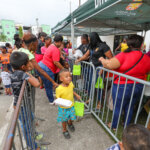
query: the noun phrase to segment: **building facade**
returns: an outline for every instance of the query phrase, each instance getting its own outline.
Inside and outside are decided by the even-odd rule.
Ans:
[[[51,33],[51,29],[49,25],[43,25],[45,24],[41,25],[42,31],[48,34],[49,36]]]
[[[12,20],[2,20],[0,21],[1,25],[0,30],[1,34],[5,35],[7,37],[6,41],[7,39],[7,42],[13,43],[14,34],[16,33],[15,22]]]

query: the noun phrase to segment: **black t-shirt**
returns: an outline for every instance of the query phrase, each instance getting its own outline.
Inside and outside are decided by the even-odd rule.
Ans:
[[[77,49],[81,50],[83,54],[83,55],[87,52],[89,48],[89,44],[81,44]]]
[[[105,56],[106,58],[105,53],[110,50],[110,48],[104,41],[103,43],[99,43],[95,49],[91,49],[90,47],[90,61],[92,61],[93,65],[96,67],[103,65],[102,64],[99,60],[100,57],[104,57],[105,59]]]
[[[38,40],[38,47],[36,51],[36,54],[42,54],[41,51],[41,47],[45,46],[44,45],[44,43],[40,40]]]

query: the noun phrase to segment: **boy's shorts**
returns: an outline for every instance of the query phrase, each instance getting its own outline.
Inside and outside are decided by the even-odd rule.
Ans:
[[[11,88],[11,85],[5,85],[5,88]]]
[[[66,108],[62,108],[58,107],[58,115],[57,122],[67,122],[69,120],[76,120],[75,112],[74,105],[73,107],[65,109]]]

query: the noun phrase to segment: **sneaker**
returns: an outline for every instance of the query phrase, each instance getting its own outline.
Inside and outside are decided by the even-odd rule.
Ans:
[[[38,141],[42,140],[44,136],[43,133],[36,133],[35,140]]]
[[[75,128],[73,124],[69,125],[68,123],[68,127],[72,133],[73,132],[75,131]]]
[[[54,102],[49,102],[50,105],[54,105]]]
[[[64,132],[63,133],[63,134],[66,139],[70,139],[71,137],[68,131]]]

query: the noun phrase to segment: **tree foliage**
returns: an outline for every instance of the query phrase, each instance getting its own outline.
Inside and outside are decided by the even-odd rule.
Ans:
[[[19,28],[19,37],[22,38],[23,36],[23,30],[21,26]]]
[[[0,41],[2,42],[6,42],[7,40],[7,36],[3,34],[0,34]]]

